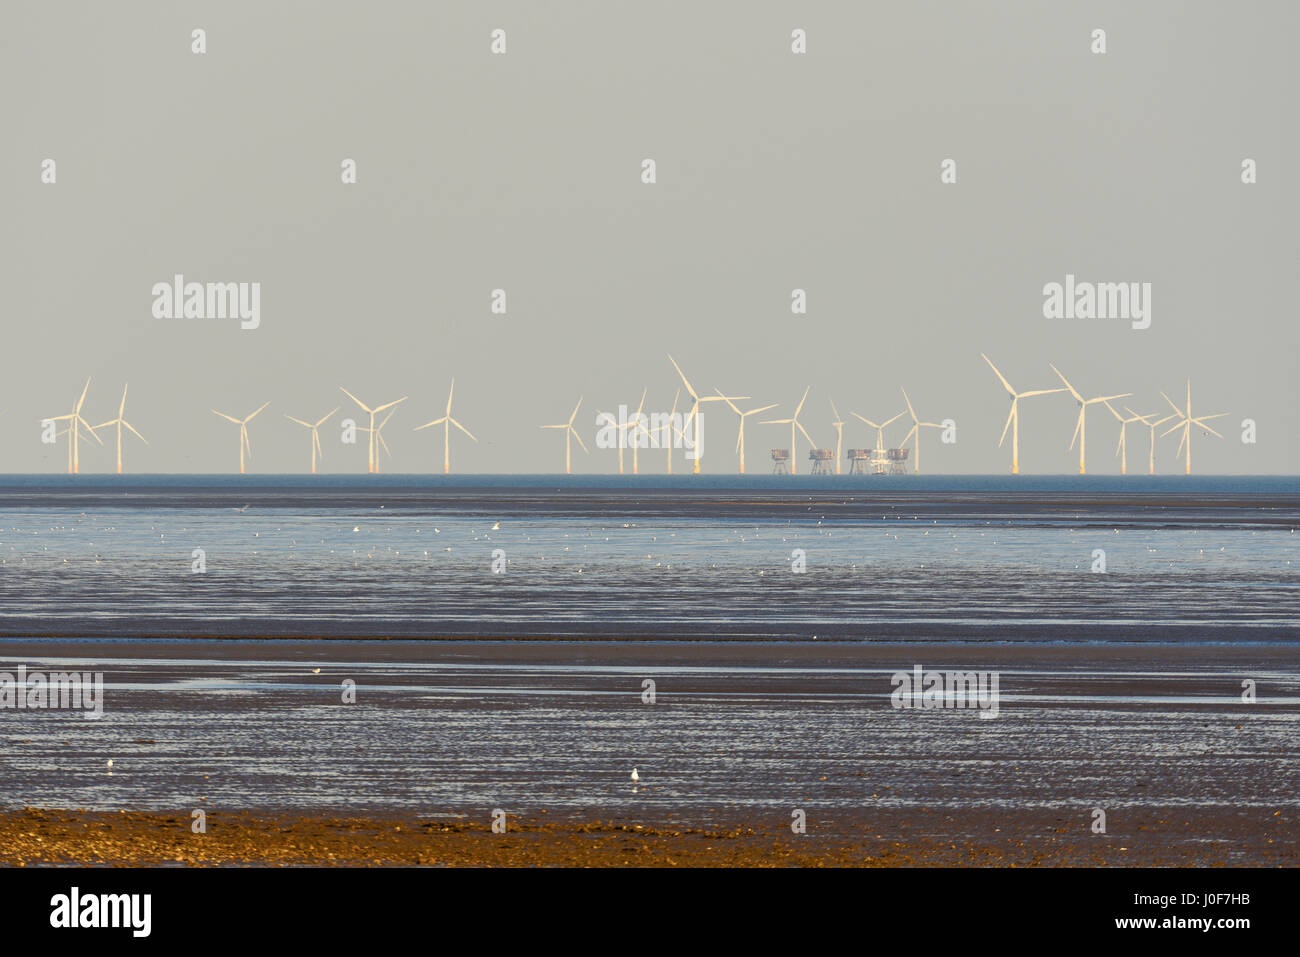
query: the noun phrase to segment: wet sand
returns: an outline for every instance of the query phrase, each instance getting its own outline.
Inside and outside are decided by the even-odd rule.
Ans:
[[[656,643],[474,641],[4,641],[1,666],[95,669],[106,675],[106,716],[94,722],[69,713],[0,711],[6,768],[0,796],[0,863],[550,866],[1295,865],[1300,844],[1300,649],[1283,646],[660,642]],[[889,672],[924,668],[999,671],[1003,701],[995,721],[968,711],[908,711],[891,708]],[[488,826],[497,807],[507,812],[508,833],[495,835]],[[357,681],[358,704],[339,703],[344,680]],[[1240,701],[1242,678],[1258,681],[1258,701]],[[189,831],[195,808],[207,813],[207,834]],[[642,702],[642,681],[657,681],[657,703]],[[789,829],[796,809],[806,814],[807,834]],[[1091,831],[1098,806],[1106,812],[1106,833]]]

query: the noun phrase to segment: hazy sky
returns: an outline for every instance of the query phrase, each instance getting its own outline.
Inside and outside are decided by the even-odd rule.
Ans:
[[[1223,412],[1224,440],[1196,437],[1193,466],[1200,473],[1300,473],[1296,322],[1299,7],[1293,3],[889,3],[701,2],[49,3],[8,0],[0,14],[2,276],[5,294],[0,472],[62,471],[66,450],[40,443],[40,417],[66,413],[89,375],[88,419],[110,419],[129,379],[128,418],[151,442],[126,448],[128,471],[228,472],[238,468],[238,429],[208,410],[242,415],[272,403],[250,426],[253,472],[305,471],[309,436],[283,415],[314,419],[343,407],[322,433],[325,471],[364,472],[366,446],[340,443],[337,421],[357,412],[339,386],[374,404],[410,395],[387,427],[391,471],[440,471],[442,433],[410,429],[443,413],[449,378],[456,376],[455,414],[481,441],[452,438],[456,472],[559,471],[562,435],[537,426],[562,421],[584,394],[578,428],[592,447],[595,411],[648,397],[647,410],[667,410],[679,382],[666,356],[671,351],[699,389],[748,394],[782,417],[810,384],[803,421],[819,444],[833,444],[829,395],[849,421],[845,445],[873,444],[850,410],[878,420],[901,410],[904,385],[923,419],[958,421],[955,446],[927,433],[922,464],[931,472],[1006,472],[1011,450],[996,448],[1009,400],[978,354],[986,351],[1019,389],[1054,388],[1053,361],[1088,395],[1131,391],[1137,411],[1167,411],[1158,389],[1180,398],[1190,376],[1195,413]],[[261,282],[261,326],[153,318],[151,287],[178,272],[193,282]],[[1070,273],[1085,281],[1152,283],[1152,324],[1043,318],[1043,286]],[[1073,401],[1059,394],[1024,402],[1022,471],[1075,472]],[[735,416],[715,404],[707,413],[705,472],[734,472]],[[1117,425],[1103,407],[1089,410],[1089,472],[1116,473]],[[748,471],[768,471],[767,449],[788,445],[788,429],[756,424],[747,425]],[[617,453],[575,449],[574,471],[612,472]],[[1158,446],[1158,471],[1181,471],[1172,436]],[[1130,431],[1130,472],[1146,460],[1146,429]],[[110,449],[87,451],[82,471],[111,470]],[[791,315],[792,289],[807,290],[808,314]],[[957,184],[939,183],[943,159],[957,160]],[[1092,29],[1105,28],[1108,53],[1090,53]],[[1241,184],[1242,159],[1258,162],[1258,183]],[[792,29],[807,30],[807,54],[790,52]],[[1258,443],[1239,441],[1245,417],[1258,421]],[[489,52],[493,28],[506,30],[507,54]],[[494,288],[506,290],[508,314],[489,312]],[[355,186],[339,180],[345,157],[359,164]],[[191,53],[193,28],[207,30],[207,53]],[[640,182],[644,158],[656,160],[657,183]],[[40,182],[44,159],[57,161],[57,183]],[[660,452],[642,470],[663,471]]]

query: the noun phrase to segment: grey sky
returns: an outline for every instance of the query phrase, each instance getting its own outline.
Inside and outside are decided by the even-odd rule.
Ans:
[[[557,471],[563,464],[561,435],[537,427],[562,420],[585,393],[579,427],[591,446],[596,409],[635,403],[649,386],[648,409],[666,410],[679,383],[665,353],[671,352],[700,389],[749,394],[782,417],[811,383],[804,423],[821,445],[834,443],[829,402],[876,419],[901,410],[904,385],[923,418],[958,420],[955,447],[927,435],[922,461],[928,472],[1006,472],[1011,452],[995,447],[1009,402],[978,354],[986,351],[1019,389],[1054,387],[1053,361],[1087,394],[1133,391],[1137,411],[1158,411],[1192,379],[1194,412],[1222,412],[1225,440],[1196,437],[1196,472],[1300,472],[1295,283],[1298,251],[1295,3],[578,3],[8,3],[0,17],[4,150],[0,150],[5,376],[0,388],[0,471],[62,471],[66,451],[39,443],[39,418],[66,412],[89,374],[91,422],[113,417],[124,380],[132,384],[127,416],[151,441],[126,448],[128,471],[234,471],[238,430],[208,409],[241,415],[272,402],[251,426],[252,472],[305,471],[308,435],[283,417],[318,418],[337,404],[356,415],[339,385],[374,403],[411,395],[384,432],[395,455],[384,471],[439,471],[442,433],[409,431],[442,413],[449,378],[456,376],[455,414],[481,441],[452,438],[456,472]],[[1082,280],[1152,282],[1153,325],[1140,332],[1119,321],[1043,319],[1041,286],[1070,272]],[[153,319],[151,287],[178,272],[195,281],[260,281],[262,325]],[[1051,395],[1024,403],[1022,471],[1074,472],[1072,401]],[[735,416],[709,408],[704,471],[734,472]],[[1099,407],[1089,410],[1089,472],[1116,473],[1117,424]],[[322,430],[325,471],[364,472],[365,447],[340,444],[336,420]],[[788,429],[747,425],[748,471],[767,471],[767,449],[788,444]],[[615,471],[616,453],[575,450],[575,472]],[[1130,472],[1146,459],[1146,431],[1130,431]],[[1179,472],[1172,437],[1159,446],[1158,472]],[[82,471],[111,470],[110,450],[93,450]],[[869,430],[852,419],[845,445],[870,446]],[[807,289],[809,315],[791,316],[790,291]],[[808,30],[808,54],[791,55],[790,30]],[[940,185],[939,162],[957,160],[958,184]],[[489,295],[505,288],[509,315],[490,315]],[[489,33],[507,30],[508,54],[490,55]],[[358,161],[358,185],[339,182],[344,157]],[[1244,417],[1259,421],[1258,444],[1239,441]],[[1094,27],[1106,29],[1109,53],[1088,52]],[[207,29],[208,53],[190,53],[192,28]],[[1239,182],[1244,157],[1258,161],[1258,184]],[[640,183],[640,162],[656,159],[658,184]],[[39,182],[44,158],[57,160],[57,185]]]

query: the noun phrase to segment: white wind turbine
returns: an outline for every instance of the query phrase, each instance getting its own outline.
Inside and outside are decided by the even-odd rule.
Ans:
[[[440,424],[444,424],[444,474],[450,474],[449,441],[450,427],[454,425],[477,443],[477,440],[468,429],[452,417],[451,413],[452,399],[454,391],[454,379],[452,379],[444,416],[416,428],[417,431]]]
[[[875,450],[879,452],[884,452],[883,435],[883,430],[906,413],[900,412],[881,423],[876,423],[855,412],[850,413],[872,428],[877,430]]]
[[[620,423],[614,413],[602,412],[597,414],[598,423],[603,418],[620,433],[617,445],[619,475],[625,474],[624,463],[624,450],[630,441],[628,437],[629,431],[636,429],[640,423],[640,415],[649,389],[645,389],[636,414]],[[637,474],[637,444],[632,441],[634,463],[633,468],[633,474]],[[643,425],[640,431],[646,431]]]
[[[1126,474],[1126,426],[1135,422],[1145,422],[1145,417],[1137,415],[1126,409],[1130,417],[1126,418],[1118,413],[1108,401],[1103,403],[1120,424],[1120,434],[1116,453],[1121,459],[1121,474]]]
[[[745,462],[744,453],[745,419],[749,416],[775,408],[776,404],[766,406],[742,412],[729,397],[723,396],[730,408],[739,416],[739,429],[736,447],[739,457],[739,474],[745,474]]]
[[[944,426],[940,424],[918,420],[906,391],[900,387],[905,399],[907,411],[911,418],[913,423],[912,427],[903,441],[904,446],[914,434],[916,438],[914,462],[914,474],[919,474],[920,429],[924,426],[943,430]]]
[[[147,440],[128,422],[124,418],[124,409],[129,383],[124,385],[124,389],[117,417],[94,427],[103,428],[115,425],[117,432],[116,469],[117,474],[122,474],[122,431],[124,427],[147,444]]]
[[[251,444],[248,437],[247,424],[251,420],[268,406],[268,401],[242,420],[213,409],[212,412],[225,419],[240,426],[240,474],[245,474],[245,451],[251,458]]]
[[[701,470],[702,449],[698,448],[700,435],[698,418],[700,405],[706,402],[749,399],[749,396],[725,396],[720,393],[715,396],[701,396],[697,394],[674,359],[670,354],[668,357],[678,372],[682,381],[693,400],[692,406],[685,423],[688,428],[693,421],[695,425],[693,436],[696,443],[693,472],[698,474]]]
[[[1131,393],[1095,397],[1085,400],[1055,366],[1049,364],[1079,405],[1079,413],[1074,434],[1070,445],[1072,449],[1076,438],[1080,446],[1080,459],[1079,470],[1080,474],[1086,474],[1085,456],[1086,452],[1086,412],[1089,405],[1106,402],[1116,399],[1130,396]]]
[[[1176,416],[1171,414],[1151,422],[1156,413],[1149,413],[1145,415],[1139,415],[1126,405],[1125,410],[1149,428],[1149,474],[1154,475],[1154,457],[1155,429]]]
[[[1179,451],[1186,449],[1185,474],[1190,474],[1191,427],[1194,425],[1217,437],[1224,437],[1207,424],[1208,420],[1225,416],[1229,413],[1220,413],[1207,416],[1192,417],[1191,409],[1190,380],[1187,380],[1186,410],[1179,409],[1165,393],[1161,393],[1180,421],[1162,434],[1167,435],[1180,429],[1183,433],[1179,446]]]
[[[379,448],[382,447],[383,452],[392,458],[391,451],[388,446],[382,435],[382,430],[387,424],[395,412],[395,409],[391,409],[381,422],[373,429],[373,439],[376,444],[376,452],[375,473],[380,472],[380,463]]]
[[[1035,390],[1018,393],[985,354],[981,353],[982,357],[995,373],[1011,397],[1011,407],[1007,421],[998,444],[1000,448],[1005,439],[1008,427],[1012,430],[1013,441],[1012,446],[1012,474],[1019,474],[1018,453],[1018,404],[1020,400],[1028,397],[1058,393],[1066,390],[1060,388],[1043,390]]]
[[[789,424],[791,428],[791,446],[790,450],[791,464],[791,475],[797,474],[797,458],[795,444],[796,436],[795,432],[796,428],[803,433],[810,445],[815,448],[816,444],[803,425],[799,422],[797,417],[801,411],[810,390],[810,386],[805,389],[803,396],[799,402],[793,415],[789,419],[767,420],[761,421],[760,424]]]
[[[579,433],[572,427],[582,403],[583,398],[581,396],[568,421],[563,424],[539,426],[543,429],[565,429],[565,474],[571,474],[571,447],[570,438],[576,438],[585,453],[589,453]]]
[[[840,474],[840,462],[842,451],[842,447],[843,427],[845,423],[842,419],[832,399],[830,400],[835,420],[831,423],[836,430],[837,436],[835,455],[835,474]]]
[[[69,424],[62,434],[69,434],[70,438],[69,451],[69,474],[79,473],[79,439],[82,429],[86,430],[89,436],[102,446],[102,441],[95,432],[93,427],[85,420],[81,413],[91,380],[88,378],[82,392],[71,413],[60,416],[53,417],[47,421],[57,422],[66,420]]]
[[[378,413],[395,406],[406,400],[406,396],[388,403],[372,408],[367,406],[345,389],[340,386],[341,390],[370,416],[368,429],[362,429],[369,434],[368,449],[368,472],[373,473],[378,471],[377,443],[376,438],[378,431],[375,427],[375,418]]]
[[[664,446],[667,450],[667,475],[673,474],[673,439],[672,432],[675,427],[675,417],[681,391],[679,387],[675,394],[673,405],[667,420],[660,430],[663,434]],[[677,430],[679,435],[685,436],[683,430]]]
[[[287,419],[311,430],[311,474],[317,474],[317,459],[318,453],[323,459],[323,450],[319,439],[318,428],[339,411],[337,407],[314,424],[285,414]]]
[[[629,427],[635,430],[630,440],[633,452],[633,475],[638,474],[639,464],[638,454],[641,440],[636,436],[638,432],[644,435],[647,441],[651,438],[650,433],[642,417],[646,397],[648,393],[648,388],[643,390],[643,394],[636,413]],[[620,461],[620,473],[623,468]]]

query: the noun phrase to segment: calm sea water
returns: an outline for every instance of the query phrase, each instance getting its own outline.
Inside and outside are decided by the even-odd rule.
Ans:
[[[25,476],[0,479],[0,634],[122,637],[160,635],[445,636],[825,640],[1151,641],[1292,643],[1300,639],[1300,479],[1199,477],[878,477],[554,476],[396,476]],[[193,573],[200,549],[204,572]]]

